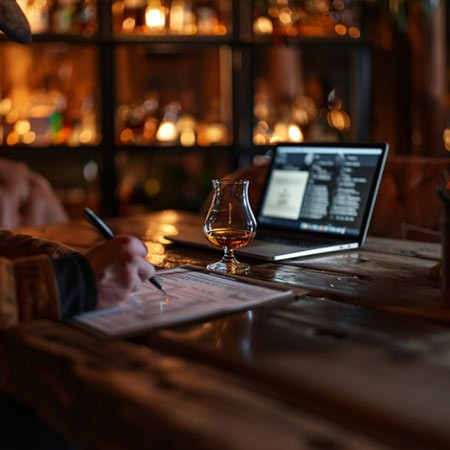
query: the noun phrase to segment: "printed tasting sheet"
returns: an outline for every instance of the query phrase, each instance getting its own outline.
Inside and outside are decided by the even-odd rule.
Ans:
[[[138,292],[122,303],[112,308],[83,313],[71,319],[72,323],[102,334],[113,336],[130,336],[172,325],[176,325],[201,319],[205,319],[228,313],[240,311],[289,298],[296,296],[293,291],[260,284],[249,279],[235,278],[188,267],[156,272],[156,276],[163,286],[168,296],[147,281]]]

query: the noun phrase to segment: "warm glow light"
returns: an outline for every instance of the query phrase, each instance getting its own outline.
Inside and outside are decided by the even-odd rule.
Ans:
[[[144,124],[143,133],[144,139],[149,142],[153,140],[157,129],[157,119],[152,117],[148,118],[147,118]]]
[[[277,137],[282,141],[288,141],[289,136],[288,129],[288,124],[285,122],[279,122],[274,125],[274,133],[271,140],[271,143],[273,138]]]
[[[81,144],[87,144],[92,143],[95,135],[91,130],[86,129],[81,132],[79,136],[79,140]]]
[[[268,117],[269,113],[270,112],[267,104],[262,102],[259,102],[255,104],[254,109],[254,115],[258,118],[264,119]]]
[[[183,0],[173,0],[171,4],[169,16],[169,27],[171,32],[175,34],[182,34],[187,35],[196,33],[197,29],[196,24],[195,26],[196,19],[195,15],[191,9],[191,2]]]
[[[157,120],[154,118],[147,118],[144,124],[144,128],[145,130],[154,131],[154,130],[156,127]]]
[[[345,111],[339,110],[330,110],[327,115],[327,120],[330,126],[340,131],[350,128],[351,122],[349,115]]]
[[[309,118],[308,113],[305,109],[301,108],[295,108],[295,110],[293,112],[293,116],[294,118],[299,124],[304,125],[308,123],[309,122]]]
[[[196,121],[191,115],[187,114],[186,115],[182,115],[178,120],[177,122],[177,126],[178,130],[182,131],[188,129],[194,130],[196,126]]]
[[[29,145],[36,141],[36,133],[32,131],[28,131],[22,138],[22,142],[27,145]]]
[[[264,134],[260,132],[256,132],[253,137],[253,143],[256,145],[265,145],[267,142],[266,138]]]
[[[18,111],[14,110],[11,110],[6,116],[6,121],[8,124],[12,124],[16,122],[19,118],[19,116]]]
[[[353,26],[349,28],[348,32],[349,36],[356,39],[360,38],[361,34],[359,29]]]
[[[303,142],[304,139],[303,134],[299,126],[295,124],[290,124],[288,128],[288,131],[289,141],[294,142]]]
[[[0,101],[0,115],[6,115],[10,111],[12,106],[12,102],[10,98],[5,98]]]
[[[218,23],[220,24],[216,24],[213,28],[215,36],[216,35],[222,36],[227,34],[227,29],[225,25]]]
[[[186,128],[181,131],[180,138],[180,142],[182,146],[190,147],[191,146],[195,145],[196,141],[196,138],[195,133],[193,129]]]
[[[152,225],[148,226],[145,235],[151,237],[150,239],[154,242],[158,242],[160,244],[166,244],[171,242],[164,236],[175,235],[179,234],[177,227],[171,224],[167,223],[162,223],[157,226]],[[164,216],[168,215],[168,220],[173,222],[172,216],[177,213],[172,210],[167,210],[162,213],[161,220],[162,221],[164,220]],[[147,246],[151,245],[149,242],[145,242]],[[164,248],[165,247],[161,248],[161,252],[164,252]],[[152,251],[152,255],[156,252]]]
[[[161,243],[151,242],[146,243],[146,245],[148,249],[148,254],[151,254],[154,259],[156,255],[163,255],[165,252],[165,247],[161,244],[166,244],[172,242],[167,239]],[[155,262],[157,261],[153,259],[153,260],[153,263],[157,265],[161,265],[162,261],[158,263]],[[158,238],[158,236],[155,237]]]
[[[270,139],[270,144],[275,144],[283,141],[283,139],[281,137],[274,134]]]
[[[253,134],[253,143],[256,145],[263,145],[268,143],[272,132],[269,128],[269,126],[267,122],[260,120],[256,125]]]
[[[165,11],[161,4],[159,0],[154,0],[156,1],[151,1],[145,12],[145,19],[147,27],[152,31],[160,31],[164,30],[165,26]]]
[[[318,11],[320,11],[320,13],[324,14],[324,15],[329,13],[329,11],[328,2],[322,1],[321,2],[317,2],[317,6],[316,6]]]
[[[222,124],[216,123],[218,124],[212,124],[207,126],[205,132],[205,137],[209,144],[221,144],[225,143],[226,139],[227,131],[226,127]]]
[[[160,227],[160,232],[164,235],[174,235],[179,234],[178,230],[177,230],[176,226],[170,224],[164,223],[162,223]],[[172,211],[164,211],[164,214],[169,213],[170,216],[173,212],[174,211]]]
[[[197,25],[198,33],[204,35],[209,35],[214,34],[214,30],[218,23],[218,19],[216,15],[213,13],[209,14],[201,15],[197,15]]]
[[[176,5],[175,3],[170,9],[170,20],[169,24],[170,30],[174,33],[182,33],[184,29],[184,25],[185,19],[184,15],[185,9],[182,4]]]
[[[43,104],[41,105],[36,105],[32,107],[30,111],[30,115],[35,118],[47,118],[53,111],[52,107],[48,105]]]
[[[450,128],[446,128],[448,129],[445,129],[443,134],[445,150],[450,151]]]
[[[132,140],[133,136],[133,132],[131,129],[127,128],[123,130],[122,131],[120,134],[120,141],[123,143],[130,143]]]
[[[288,25],[292,23],[292,12],[290,8],[282,8],[278,17],[278,20],[284,25]]]
[[[6,139],[6,143],[11,146],[15,145],[19,143],[20,136],[15,132],[13,131],[9,133]]]
[[[268,36],[272,34],[273,32],[273,28],[272,21],[267,17],[262,16],[257,18],[253,24],[253,32],[262,36]]]
[[[18,121],[17,121],[14,127],[14,130],[20,135],[24,135],[31,130],[30,122],[26,120],[20,120]]]
[[[166,210],[161,213],[161,222],[164,224],[173,223],[178,221],[179,219],[179,215],[177,211],[173,210]],[[165,225],[162,225],[162,230],[164,230]],[[173,231],[173,228],[170,229]],[[168,232],[169,234],[169,229]]]
[[[129,18],[131,17],[127,18],[122,22],[122,30],[126,32],[131,32],[134,30],[136,23],[134,18]]]
[[[196,18],[194,13],[191,11],[186,11],[185,14],[185,19],[184,34],[196,34],[197,32]]]
[[[161,123],[156,134],[157,141],[158,140],[164,142],[171,141],[175,139],[177,134],[177,131],[174,123],[172,122],[161,122]]]
[[[337,34],[341,36],[345,36],[347,33],[347,27],[344,25],[340,23],[339,23],[337,24],[336,24],[334,29],[336,33]]]
[[[189,23],[191,24],[187,24],[185,28],[185,34],[188,35],[194,35],[197,33],[198,29],[196,24],[194,23]]]

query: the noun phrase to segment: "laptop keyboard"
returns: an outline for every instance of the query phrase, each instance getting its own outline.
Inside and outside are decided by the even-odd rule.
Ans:
[[[316,248],[322,246],[320,245],[327,246],[330,244],[328,242],[323,244],[316,242],[308,240],[283,237],[265,234],[259,233],[256,238],[261,241],[274,243],[279,244],[290,245],[305,248]]]

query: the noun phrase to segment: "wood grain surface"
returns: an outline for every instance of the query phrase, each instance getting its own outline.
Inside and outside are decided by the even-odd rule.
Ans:
[[[250,311],[195,324],[142,335],[130,341],[99,339],[62,324],[40,322],[18,326],[0,340],[0,388],[33,407],[49,423],[82,448],[94,449],[287,449],[398,449],[429,450],[450,448],[450,342],[449,313],[440,303],[440,280],[432,273],[441,256],[440,245],[370,237],[362,249],[275,263],[252,260],[250,277],[307,289],[309,294],[291,303]],[[147,245],[149,261],[161,269],[191,264],[204,265],[218,256],[213,251],[173,245],[165,237],[201,225],[201,217],[175,211],[162,212],[107,221],[115,233],[130,233],[140,237]],[[101,240],[86,222],[79,222],[19,230],[60,242],[83,251]]]

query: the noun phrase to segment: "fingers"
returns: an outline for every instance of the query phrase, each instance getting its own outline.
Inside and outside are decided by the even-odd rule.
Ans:
[[[147,249],[143,242],[134,237],[126,235],[119,235],[109,240],[104,242],[89,251],[85,256],[90,263],[95,277],[96,278],[99,304],[106,304],[110,305],[125,299],[130,293],[135,291],[141,287],[143,283],[154,275],[155,271],[154,267],[145,258],[147,254]]]
[[[130,236],[123,235],[115,237],[122,246],[122,257],[128,261],[129,269],[134,272],[137,271],[137,274],[141,282],[144,282],[153,276],[155,271],[153,265],[146,261],[145,257],[147,254],[147,248],[143,242],[136,238]]]
[[[138,270],[138,275],[142,282],[143,282],[147,280],[154,276],[155,270],[153,266],[154,265],[152,265],[146,261],[140,265],[140,266]]]

